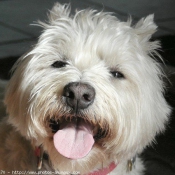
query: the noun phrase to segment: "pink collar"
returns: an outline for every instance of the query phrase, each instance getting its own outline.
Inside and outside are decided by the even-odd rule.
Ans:
[[[91,173],[85,175],[106,175],[111,172],[116,168],[118,164],[115,164],[113,161],[108,167],[95,171]],[[37,159],[38,163],[38,169],[39,171],[42,167],[43,156],[44,152],[41,146],[37,147],[35,149],[35,154],[38,160]]]
[[[88,174],[86,175],[106,175],[111,172],[116,168],[118,164],[115,164],[113,161],[108,167],[98,170]]]

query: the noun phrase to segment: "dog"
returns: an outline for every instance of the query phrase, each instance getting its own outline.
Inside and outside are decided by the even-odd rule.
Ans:
[[[153,142],[157,134],[164,131],[167,124],[171,109],[164,97],[165,86],[163,80],[164,74],[158,62],[154,58],[160,46],[159,41],[150,41],[152,34],[156,31],[157,27],[153,20],[153,14],[141,19],[137,24],[133,25],[131,18],[126,22],[122,22],[110,13],[88,9],[76,11],[74,15],[70,15],[70,5],[56,3],[48,15],[48,22],[39,22],[38,25],[43,27],[43,32],[40,37],[37,44],[27,53],[18,60],[13,69],[13,74],[7,87],[4,101],[6,106],[8,116],[3,119],[0,124],[0,170],[7,174],[16,172],[20,173],[47,174],[59,174],[104,175],[108,174],[113,175],[143,175],[144,171],[144,164],[139,155],[145,147]]]

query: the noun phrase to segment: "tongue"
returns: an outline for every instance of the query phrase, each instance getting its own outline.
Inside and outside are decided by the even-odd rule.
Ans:
[[[65,157],[72,159],[79,159],[85,157],[90,151],[91,150],[94,143],[94,140],[92,130],[92,126],[84,121],[82,120],[78,121],[76,121],[70,122],[65,124],[65,123],[59,128],[63,128],[57,131],[54,135],[53,140],[54,138],[54,145],[58,152]]]

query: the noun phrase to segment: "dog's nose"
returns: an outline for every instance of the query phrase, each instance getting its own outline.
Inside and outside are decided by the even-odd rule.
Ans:
[[[72,108],[77,111],[78,110],[87,108],[87,107],[93,103],[95,96],[95,89],[90,85],[85,83],[75,82],[71,82],[65,86],[63,91],[63,95],[66,99],[66,104]]]

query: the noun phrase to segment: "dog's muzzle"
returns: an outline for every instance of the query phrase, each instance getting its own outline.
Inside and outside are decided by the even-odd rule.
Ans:
[[[93,147],[94,143],[100,139],[106,136],[107,131],[108,133],[107,127],[104,128],[95,121],[91,119],[86,115],[85,116],[83,110],[87,108],[94,103],[95,95],[95,89],[90,85],[86,83],[76,82],[71,82],[64,87],[63,92],[63,97],[66,105],[73,109],[64,114],[60,117],[56,115],[52,116],[49,121],[50,125],[49,125],[52,130],[53,134],[53,142],[56,149],[61,155],[67,158],[72,159],[79,159],[85,157],[90,152]]]
[[[66,100],[66,104],[70,107],[74,109],[74,111],[78,111],[86,108],[92,104],[95,98],[95,90],[91,85],[84,83],[76,82],[72,82],[68,84],[64,87],[63,93],[63,97],[64,96]]]

